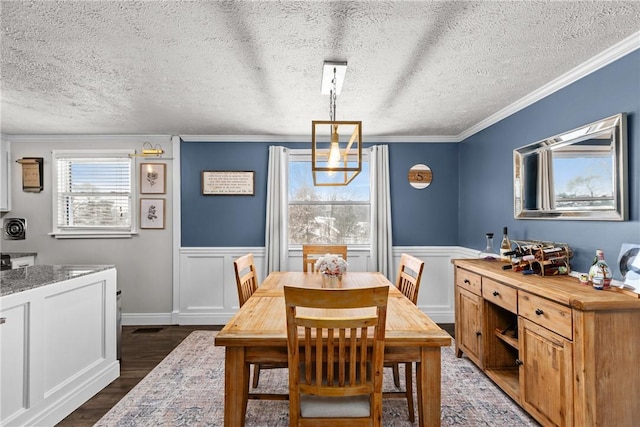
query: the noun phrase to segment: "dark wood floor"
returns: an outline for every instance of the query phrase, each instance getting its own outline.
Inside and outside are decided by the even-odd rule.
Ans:
[[[196,330],[219,330],[221,326],[124,326],[122,333],[122,347],[120,377],[113,382],[60,422],[56,426],[71,427],[69,426],[79,427],[92,426],[105,414],[161,361],[183,340],[192,332]],[[453,324],[441,324],[440,326],[454,337]]]

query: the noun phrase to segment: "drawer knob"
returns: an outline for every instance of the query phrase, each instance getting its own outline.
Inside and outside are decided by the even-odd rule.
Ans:
[[[519,366],[523,365],[523,361],[519,359],[516,359],[515,362],[517,366]]]
[[[0,324],[4,324],[6,322],[6,318],[5,317],[1,317],[0,320]]]
[[[470,284],[470,281],[468,279],[464,279],[464,283],[466,284]]]
[[[538,315],[542,315],[544,313],[543,310],[538,308],[538,309],[535,310],[535,314]]]
[[[476,334],[478,337],[482,335],[481,331],[476,331]]]
[[[493,291],[493,296],[497,296],[495,297],[499,296],[499,292],[497,291]]]

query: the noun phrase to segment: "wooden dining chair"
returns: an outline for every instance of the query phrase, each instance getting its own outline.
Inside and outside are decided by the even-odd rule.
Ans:
[[[253,255],[250,253],[236,259],[234,262],[234,267],[237,287],[240,307],[242,307],[255,291],[259,285],[256,272]],[[253,364],[254,372],[253,374],[252,387],[257,388],[259,381],[260,369],[288,368],[287,363],[279,364],[273,364]]]
[[[410,255],[402,253],[400,261],[396,283],[396,287],[414,304],[417,305],[418,293],[424,266],[424,261]],[[413,394],[413,375],[412,362],[405,362],[405,392],[395,392],[386,393],[386,397],[404,397],[407,401],[410,422],[415,422],[415,416]],[[384,367],[391,367],[393,370],[393,378],[395,387],[400,388],[399,371],[399,362],[386,363]]]
[[[285,286],[284,290],[287,327],[287,342],[289,366],[298,368],[289,369],[289,412],[290,426],[380,426],[382,415],[382,378],[388,287],[348,289],[316,289]],[[358,310],[354,313],[345,313],[345,310],[373,308],[377,309]],[[323,309],[309,313],[308,308]]]
[[[333,254],[340,255],[346,262],[347,258],[347,245],[303,245],[303,272],[315,272],[315,263],[319,257],[328,254]]]

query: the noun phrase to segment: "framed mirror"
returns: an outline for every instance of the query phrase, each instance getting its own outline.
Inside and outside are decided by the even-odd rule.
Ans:
[[[514,150],[514,217],[521,219],[550,219],[623,221],[628,219],[627,179],[627,147],[626,114],[621,113]]]

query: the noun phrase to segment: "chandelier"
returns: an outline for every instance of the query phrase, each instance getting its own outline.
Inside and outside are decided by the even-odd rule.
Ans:
[[[324,121],[316,120],[312,121],[312,172],[315,186],[341,186],[348,185],[358,174],[362,168],[362,138],[361,121],[336,121],[336,99],[343,82],[346,71],[347,62],[331,62],[325,61],[323,69],[323,87],[321,92],[330,95],[329,105],[330,121]]]

